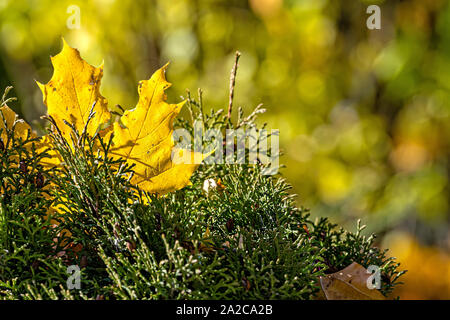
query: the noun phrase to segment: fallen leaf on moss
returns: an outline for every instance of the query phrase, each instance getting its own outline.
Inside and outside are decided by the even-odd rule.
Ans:
[[[319,299],[334,300],[385,300],[386,298],[376,289],[369,289],[367,285],[367,280],[372,274],[368,272],[364,267],[355,262],[345,268],[335,273],[328,275],[319,277],[320,288],[321,290],[318,297]]]

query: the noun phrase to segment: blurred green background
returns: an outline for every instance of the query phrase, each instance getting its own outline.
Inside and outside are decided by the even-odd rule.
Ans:
[[[450,298],[449,226],[450,96],[450,3],[443,0],[378,1],[298,0],[177,0],[17,1],[0,0],[0,89],[12,84],[19,100],[10,106],[30,123],[39,128],[39,116],[45,114],[41,93],[34,81],[47,82],[53,74],[49,56],[60,52],[62,35],[71,46],[79,49],[83,58],[93,65],[104,63],[103,94],[113,107],[116,103],[132,109],[137,100],[137,82],[146,78],[168,61],[172,61],[166,76],[174,86],[168,91],[169,101],[178,103],[188,88],[195,92],[200,87],[204,92],[204,104],[216,108],[227,108],[229,75],[236,49],[242,53],[237,78],[234,106],[241,106],[248,112],[261,102],[268,110],[260,122],[268,122],[268,128],[280,129],[281,147],[285,154],[280,161],[288,166],[281,171],[293,185],[299,204],[311,209],[313,216],[326,216],[352,230],[359,217],[370,231],[378,233],[381,246],[391,247],[393,252],[411,272],[401,293],[403,298]],[[366,9],[372,3],[381,7],[381,30],[368,30]],[[70,4],[80,8],[80,28],[70,29],[66,21],[73,19]],[[433,286],[428,292],[422,288]]]

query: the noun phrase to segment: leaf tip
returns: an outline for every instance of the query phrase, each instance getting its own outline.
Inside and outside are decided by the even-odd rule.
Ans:
[[[38,86],[43,93],[45,89],[45,85],[41,83],[35,79],[34,82],[35,80],[35,82]]]
[[[63,36],[61,37],[63,44],[63,49],[66,47],[70,47],[64,37]]]

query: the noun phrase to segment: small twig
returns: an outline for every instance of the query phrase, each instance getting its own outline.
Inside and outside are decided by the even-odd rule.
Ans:
[[[239,115],[236,127],[236,129],[241,127],[241,126],[249,124],[255,121],[258,115],[263,113],[267,110],[262,108],[263,104],[261,103],[256,107],[250,115],[243,119],[242,120],[243,113],[241,107],[239,110]]]
[[[189,89],[186,89],[187,95],[187,104],[190,115],[192,125],[194,122],[194,116],[192,106],[192,101]]]
[[[230,86],[229,101],[227,118],[229,119],[231,118],[232,106],[233,102],[235,85],[236,79],[236,75],[238,66],[238,62],[240,57],[240,52],[238,51],[236,51],[235,57],[235,61],[233,67],[231,71],[230,80]]]
[[[88,127],[89,124],[92,119],[95,115],[96,113],[94,110],[96,103],[96,101],[94,101],[89,112],[89,115],[87,120],[80,137],[79,138],[77,142],[77,144],[80,148],[81,144],[81,139],[86,136],[87,131]]]
[[[15,101],[18,99],[14,97],[8,98],[7,97],[8,93],[14,88],[11,86],[7,86],[9,87],[6,87],[3,95],[0,102],[0,107],[2,107],[6,105],[6,104],[10,102]]]
[[[203,92],[200,87],[199,89],[198,87],[198,94],[199,104],[201,119],[204,126],[205,119],[204,117],[203,104]]]

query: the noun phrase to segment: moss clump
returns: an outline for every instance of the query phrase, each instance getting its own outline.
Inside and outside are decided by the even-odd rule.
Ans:
[[[312,222],[306,209],[296,207],[288,185],[281,177],[261,175],[262,165],[202,165],[191,178],[192,185],[162,197],[143,193],[128,181],[133,168],[109,157],[109,142],[98,136],[91,137],[74,132],[77,148],[72,148],[73,141],[65,141],[58,133],[50,134],[66,165],[59,169],[44,171],[38,162],[48,154],[38,154],[23,145],[34,143],[34,139],[17,140],[8,132],[11,141],[8,148],[0,150],[0,180],[2,187],[0,198],[0,299],[309,299],[313,299],[318,290],[318,276],[339,270],[354,262],[367,266],[378,265],[382,270],[382,292],[386,295],[391,292],[401,274],[397,270],[398,264],[373,245],[373,237],[363,237],[359,223],[355,234],[336,228],[324,218]],[[188,97],[190,121],[179,119],[177,125],[193,132],[192,121],[198,119],[205,128],[223,129],[237,127],[245,128],[255,127],[254,120],[259,111],[244,119],[241,110],[238,123],[235,127],[221,111],[206,115],[198,103]],[[81,270],[81,289],[67,289],[68,265],[78,265]],[[221,180],[220,187],[205,192],[202,187],[206,179]],[[51,220],[46,214],[51,206],[59,208],[59,213],[54,213]],[[93,145],[102,145],[101,152],[97,152]],[[27,163],[26,172],[18,161]]]

